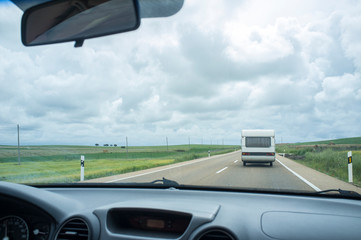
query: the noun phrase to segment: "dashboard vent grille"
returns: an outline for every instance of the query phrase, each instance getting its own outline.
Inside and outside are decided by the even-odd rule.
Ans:
[[[199,240],[234,240],[234,239],[231,234],[228,233],[222,230],[210,230],[202,234],[201,235],[198,239]]]
[[[79,218],[74,218],[76,219],[71,219],[64,223],[63,225],[58,232],[56,238],[56,240],[88,240],[89,238],[89,230],[88,226],[85,221]]]

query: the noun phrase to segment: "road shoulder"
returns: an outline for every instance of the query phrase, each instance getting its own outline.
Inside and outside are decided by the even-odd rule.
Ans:
[[[352,184],[345,182],[313,169],[296,162],[290,159],[281,156],[277,154],[277,159],[298,174],[322,190],[333,189],[338,189],[349,190],[354,191],[360,194],[361,194],[361,188],[358,187]]]

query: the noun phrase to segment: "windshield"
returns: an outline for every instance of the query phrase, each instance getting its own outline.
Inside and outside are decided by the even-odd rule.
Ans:
[[[74,42],[31,47],[22,46],[20,35],[20,25],[23,11],[9,1],[0,1],[0,180],[25,184],[42,183],[98,182],[103,183],[148,183],[165,178],[183,185],[285,191],[313,192],[333,188],[338,188],[360,192],[361,180],[361,75],[361,3],[357,1],[308,1],[212,0],[208,1],[186,0],[181,10],[171,17],[142,18],[140,27],[135,31],[87,40],[81,48],[74,48]]]

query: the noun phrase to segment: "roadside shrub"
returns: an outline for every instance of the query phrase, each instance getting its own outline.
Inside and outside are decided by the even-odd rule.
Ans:
[[[300,160],[294,159],[299,162],[319,171],[347,182],[348,180],[348,168],[347,155],[347,151],[336,151],[330,148],[324,150],[320,152],[307,152],[304,159]],[[353,176],[354,184],[361,186],[361,154],[353,154]]]

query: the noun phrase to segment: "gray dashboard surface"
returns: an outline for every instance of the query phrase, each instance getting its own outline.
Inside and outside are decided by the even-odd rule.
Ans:
[[[279,194],[263,193],[199,190],[162,189],[136,188],[67,187],[37,188],[8,183],[0,182],[0,194],[30,202],[44,210],[55,219],[56,228],[60,227],[62,223],[70,218],[79,217],[85,220],[90,227],[92,239],[166,239],[149,236],[117,234],[111,233],[107,227],[107,214],[110,209],[119,208],[145,209],[175,211],[192,214],[192,219],[185,233],[177,239],[196,239],[204,232],[211,229],[220,229],[226,232],[235,239],[358,239],[361,235],[360,227],[361,223],[361,201],[357,200]]]

